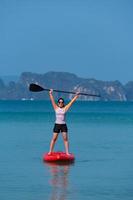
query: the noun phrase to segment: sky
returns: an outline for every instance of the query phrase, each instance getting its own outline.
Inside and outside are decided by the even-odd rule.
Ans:
[[[133,0],[51,0],[0,0],[0,76],[11,75],[19,75],[23,72],[27,72],[45,73],[49,71],[63,71],[73,73],[81,77],[90,78],[94,78],[100,80],[106,80],[111,81],[118,80],[124,83],[133,80]]]

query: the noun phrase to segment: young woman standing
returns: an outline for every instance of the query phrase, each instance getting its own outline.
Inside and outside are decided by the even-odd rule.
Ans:
[[[56,116],[56,119],[55,124],[53,130],[53,135],[50,145],[50,149],[48,154],[50,155],[53,152],[54,146],[60,132],[61,132],[63,137],[65,148],[66,154],[69,155],[69,147],[68,134],[68,130],[67,125],[65,119],[66,112],[68,111],[68,110],[76,100],[79,96],[79,93],[77,93],[71,101],[66,105],[65,106],[64,100],[63,98],[59,98],[58,100],[58,104],[56,104],[53,96],[53,92],[52,88],[49,92],[50,99],[52,103]]]

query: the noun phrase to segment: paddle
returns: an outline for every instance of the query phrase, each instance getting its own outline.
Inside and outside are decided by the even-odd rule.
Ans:
[[[29,90],[33,92],[49,91],[51,90],[47,88],[44,88],[36,84],[32,83],[31,83],[29,87]],[[53,89],[54,92],[58,92],[72,94],[76,94],[76,92],[68,91],[59,90]],[[79,95],[83,95],[97,97],[102,97],[100,95],[94,94],[83,93],[79,93]]]

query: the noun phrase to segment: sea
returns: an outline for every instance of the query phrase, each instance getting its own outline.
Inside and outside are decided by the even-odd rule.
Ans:
[[[55,115],[50,101],[0,101],[0,102],[0,200],[133,200],[133,102],[101,102],[79,101],[74,103],[68,112],[66,117],[69,135],[69,142],[70,150],[75,156],[75,162],[71,164],[66,164],[62,165],[45,163],[42,156],[49,151],[49,146],[52,134],[55,119]],[[55,145],[55,151],[64,151],[64,146],[61,133]]]

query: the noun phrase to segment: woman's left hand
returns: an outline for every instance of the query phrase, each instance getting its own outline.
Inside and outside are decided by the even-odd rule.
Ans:
[[[80,92],[76,92],[76,96],[79,96],[80,94]]]

